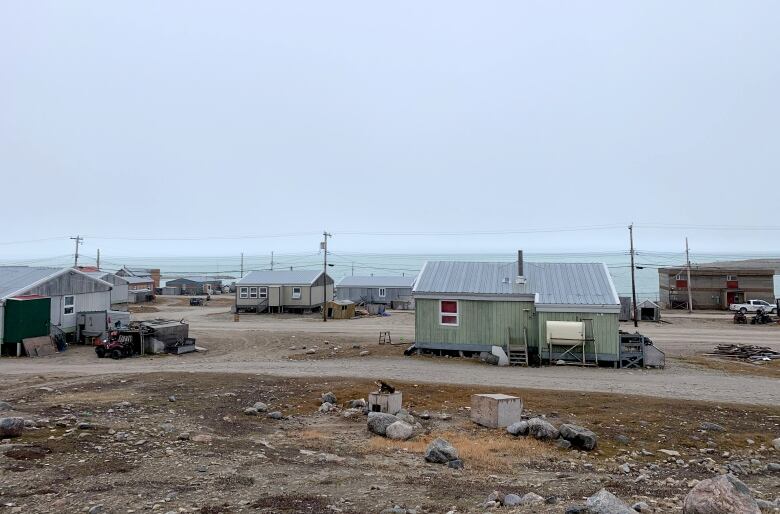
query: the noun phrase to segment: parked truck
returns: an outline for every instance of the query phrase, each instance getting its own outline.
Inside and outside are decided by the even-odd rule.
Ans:
[[[738,311],[744,314],[748,312],[757,312],[758,310],[762,310],[768,314],[777,314],[777,305],[774,305],[763,300],[748,300],[746,303],[732,304],[728,307],[732,311]]]

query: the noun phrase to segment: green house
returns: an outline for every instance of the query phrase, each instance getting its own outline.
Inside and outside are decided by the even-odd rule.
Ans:
[[[606,265],[602,263],[524,263],[520,251],[516,262],[481,262],[429,261],[423,267],[413,289],[416,306],[415,321],[416,347],[425,350],[454,350],[466,352],[494,351],[495,347],[501,348],[513,363],[519,363],[514,352],[531,362],[568,361],[585,361],[589,363],[611,364],[619,362],[619,299]]]

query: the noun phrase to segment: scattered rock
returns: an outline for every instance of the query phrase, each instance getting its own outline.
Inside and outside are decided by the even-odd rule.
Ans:
[[[586,502],[587,512],[590,514],[634,514],[635,511],[629,507],[617,497],[604,489],[603,489],[587,499]]]
[[[388,427],[400,420],[395,416],[387,413],[375,412],[369,412],[368,417],[367,426],[369,431],[378,435],[385,436]]]
[[[259,413],[258,412],[254,407],[248,407],[243,410],[245,415],[254,416],[255,416]]]
[[[775,449],[776,450],[780,451],[780,438],[777,438],[772,441],[772,444]]]
[[[621,465],[620,464],[619,469],[620,471],[626,474],[629,474],[631,471],[630,465],[627,463],[625,463]]]
[[[537,439],[557,439],[559,436],[559,431],[550,423],[540,418],[533,418],[528,421],[528,434]]]
[[[16,437],[21,436],[24,428],[24,420],[20,417],[7,417],[3,418],[0,418],[0,438]]]
[[[104,508],[102,504],[92,506],[88,511],[88,514],[101,514],[104,512]]]
[[[716,423],[708,422],[703,422],[700,426],[702,430],[706,431],[715,432],[724,432],[725,428],[722,426]]]
[[[506,495],[505,495],[502,503],[506,506],[516,506],[521,504],[522,498],[519,496],[515,494],[508,494]]]
[[[631,507],[634,511],[642,513],[652,513],[653,511],[652,507],[644,501],[641,501],[636,503]]]
[[[403,421],[397,421],[386,427],[386,437],[395,440],[406,440],[412,437],[414,431],[412,426],[407,423]]]
[[[168,398],[168,401],[171,402],[176,402],[177,400],[176,396],[172,395],[171,394]]]
[[[768,463],[766,467],[767,471],[772,472],[780,472],[780,463]]]
[[[254,409],[258,412],[265,412],[269,409],[268,408],[266,404],[262,402],[256,402],[253,406]]]
[[[566,439],[560,438],[556,440],[556,447],[560,449],[567,450],[571,448],[572,447],[572,443]]]
[[[760,514],[760,508],[752,496],[747,486],[733,475],[721,475],[714,478],[701,481],[691,490],[685,498],[683,508],[683,514],[726,514],[730,513],[751,514]]]
[[[756,502],[762,512],[776,512],[780,511],[780,500],[776,500],[773,502],[765,500],[757,499]]]
[[[348,408],[359,409],[364,408],[366,407],[366,403],[365,399],[356,399],[354,400],[350,400],[347,404]]]
[[[676,451],[672,450],[664,449],[659,449],[658,452],[667,455],[667,456],[678,457],[680,456],[680,453]]]
[[[318,411],[324,413],[330,412],[334,407],[333,403],[325,402],[320,405]]]
[[[359,352],[359,356],[361,356],[361,357],[370,355],[370,351],[366,350],[362,350],[364,351]]]
[[[164,423],[160,425],[160,427],[164,432],[168,433],[172,433],[175,429],[174,425],[171,423]]]
[[[449,468],[456,469],[463,469],[464,465],[463,461],[460,459],[455,459],[448,462],[447,461],[447,465]]]
[[[543,503],[545,502],[545,499],[541,496],[533,492],[529,492],[523,496],[520,500],[520,505],[533,505]]]
[[[446,463],[458,459],[458,450],[447,441],[441,438],[437,438],[427,447],[425,455],[425,460],[434,463]]]
[[[626,445],[630,444],[630,439],[628,436],[622,435],[618,435],[613,439],[618,442],[624,445]]]
[[[213,438],[214,437],[208,434],[196,434],[190,437],[190,439],[194,442],[208,443],[212,442]]]
[[[267,417],[277,420],[283,419],[283,414],[279,411],[274,411],[269,413],[268,413]]]
[[[335,394],[331,392],[328,392],[321,395],[321,403],[328,403],[335,404],[337,403],[337,399]]]
[[[309,354],[315,354],[316,352],[316,350],[314,349],[309,349],[304,353]]]
[[[129,435],[125,432],[117,432],[114,436],[115,441],[118,442],[124,442],[128,440],[129,439]]]
[[[183,432],[178,435],[177,439],[183,441],[190,440],[190,434],[187,432]]]
[[[12,410],[12,406],[8,403],[3,401],[0,401],[0,412],[3,411],[5,411]]]
[[[429,412],[427,411],[425,411],[419,415],[420,419],[427,420],[431,417]],[[777,440],[780,441],[780,439]]]
[[[80,422],[77,426],[78,429],[81,430],[90,430],[94,428],[95,427],[91,424],[87,422]]]
[[[524,421],[520,421],[512,424],[507,427],[507,432],[513,435],[518,436],[524,436],[528,434],[528,422]]]
[[[589,451],[595,449],[597,444],[597,437],[595,433],[581,426],[570,424],[562,424],[559,431],[562,438],[570,442],[575,447]]]

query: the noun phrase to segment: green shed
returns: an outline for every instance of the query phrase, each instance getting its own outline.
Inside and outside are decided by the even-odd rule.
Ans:
[[[21,343],[23,339],[50,335],[50,310],[51,298],[32,295],[9,298],[5,302],[5,310],[3,318],[3,343]]]
[[[604,263],[523,263],[520,251],[516,262],[482,262],[430,261],[425,264],[418,277],[413,292],[416,304],[415,319],[415,345],[419,349],[452,350],[470,352],[495,351],[494,347],[502,348],[511,362],[520,362],[512,357],[515,350],[532,361],[583,360],[588,362],[619,363],[619,321],[620,303],[609,272]],[[548,327],[580,327],[578,341],[548,337]]]

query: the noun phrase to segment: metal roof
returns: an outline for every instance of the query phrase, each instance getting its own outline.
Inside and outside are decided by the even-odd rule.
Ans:
[[[517,272],[517,263],[486,262],[432,261],[427,261],[423,267],[417,279],[414,292],[419,293],[460,293],[480,295],[505,295],[509,296],[528,293],[520,286],[513,283]]]
[[[0,266],[0,299],[12,296],[16,293],[24,292],[23,290],[42,280],[53,276],[61,272],[63,268],[39,267],[17,266]]]
[[[531,295],[536,295],[535,303],[555,305],[619,305],[619,300],[607,268],[603,263],[524,263],[525,284],[516,284],[517,262],[479,262],[429,261],[423,266],[413,292],[420,294],[476,295],[499,297],[513,297]]]
[[[539,295],[535,303],[542,304],[569,305],[619,305],[620,301],[606,265],[602,263],[526,263],[524,267],[528,278],[528,288]]]
[[[375,288],[377,287],[388,288],[412,288],[416,277],[402,276],[346,276],[337,285],[337,287]]]
[[[76,269],[68,268],[35,267],[23,266],[0,266],[0,299],[4,299],[22,294],[36,286],[62,274],[70,272],[81,274],[111,287],[113,285]]]
[[[312,285],[324,271],[317,271],[301,270],[285,271],[281,270],[279,271],[253,271],[249,273],[244,277],[236,282],[244,286],[245,284],[262,285]]]

